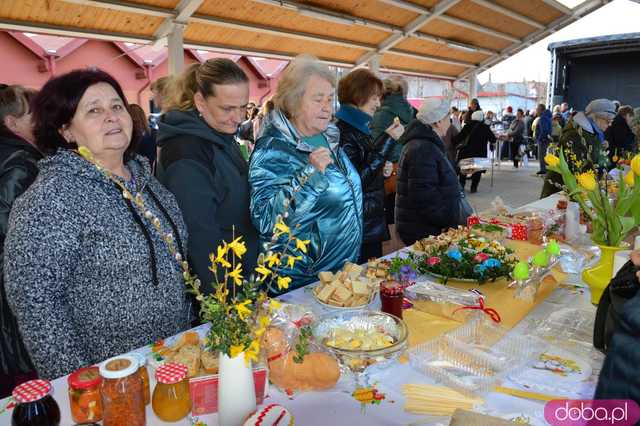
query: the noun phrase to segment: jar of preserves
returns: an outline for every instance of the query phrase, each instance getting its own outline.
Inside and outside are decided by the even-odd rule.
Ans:
[[[178,363],[167,363],[157,368],[155,376],[157,383],[153,393],[152,407],[155,414],[162,420],[168,422],[174,422],[182,419],[188,415],[191,410],[191,402],[188,379],[186,378],[188,369],[184,364]]]
[[[71,415],[74,422],[79,423],[87,423],[102,421],[102,403],[100,391],[100,386],[102,382],[102,378],[97,367],[89,367],[77,370],[68,377],[68,387]]]
[[[12,415],[12,426],[58,426],[60,423],[60,411],[56,402],[50,394],[52,387],[50,381],[38,379],[23,383],[14,389],[12,395],[17,404]]]
[[[147,360],[145,356],[139,353],[133,353],[132,355],[136,357],[139,363],[139,367],[138,372],[143,382],[143,389],[145,405],[148,405],[150,402],[150,387],[149,376],[147,366]]]
[[[138,372],[138,360],[132,356],[125,355],[112,358],[100,364],[99,370],[103,380],[101,388],[103,411],[103,426],[144,426],[146,421],[143,386],[142,380]]]

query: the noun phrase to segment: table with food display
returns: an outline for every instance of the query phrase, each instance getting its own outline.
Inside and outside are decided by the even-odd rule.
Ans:
[[[347,262],[341,270],[320,272],[317,283],[281,295],[262,335],[261,355],[246,375],[233,375],[231,381],[217,354],[204,350],[209,323],[194,329],[52,381],[29,382],[14,391],[14,397],[0,401],[0,424],[26,425],[51,423],[29,423],[28,415],[37,411],[54,418],[58,407],[61,425],[99,423],[104,416],[110,425],[217,424],[277,425],[414,425],[451,424],[500,424],[501,420],[536,425],[545,425],[544,405],[552,399],[591,399],[603,357],[591,344],[595,312],[590,290],[580,278],[581,271],[598,261],[598,250],[587,239],[565,242],[565,228],[580,225],[566,222],[567,203],[562,195],[555,195],[512,211],[498,202],[491,211],[470,218],[468,226],[451,230],[435,238],[426,238],[400,251],[358,266]],[[217,412],[223,406],[246,411],[242,421],[220,421]]]

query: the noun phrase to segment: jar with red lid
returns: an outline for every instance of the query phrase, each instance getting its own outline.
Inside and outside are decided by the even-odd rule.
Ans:
[[[46,380],[36,379],[21,384],[14,389],[12,395],[17,404],[12,415],[12,426],[58,426],[60,423],[60,411],[56,402],[50,394],[52,387],[50,382]]]
[[[146,364],[147,364],[147,360],[145,356],[140,353],[131,353],[138,359],[139,365],[138,372],[143,382],[143,389],[145,404],[146,405],[150,404],[150,387],[149,376]]]
[[[102,403],[100,389],[102,381],[98,367],[90,367],[77,370],[68,377],[68,388],[71,413],[73,421],[79,424],[97,422],[102,420]]]
[[[101,389],[103,412],[103,426],[144,426],[146,422],[143,386],[142,380],[138,372],[139,364],[135,357],[125,355],[112,358],[100,364],[99,371],[103,379]]]
[[[172,362],[159,366],[155,375],[157,383],[153,393],[152,407],[155,414],[162,420],[168,422],[173,422],[181,420],[188,415],[191,410],[191,401],[189,388],[189,384],[187,378],[188,368],[184,364]]]

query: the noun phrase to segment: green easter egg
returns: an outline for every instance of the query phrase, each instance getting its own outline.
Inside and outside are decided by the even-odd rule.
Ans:
[[[533,258],[533,264],[538,267],[545,267],[547,266],[549,261],[547,253],[545,251],[541,251],[537,253],[536,253]]]
[[[558,256],[560,253],[560,246],[557,241],[553,240],[550,240],[546,248],[547,253],[552,256]]]
[[[522,261],[519,261],[515,266],[513,270],[513,278],[519,281],[523,281],[529,278],[529,267],[527,263]]]

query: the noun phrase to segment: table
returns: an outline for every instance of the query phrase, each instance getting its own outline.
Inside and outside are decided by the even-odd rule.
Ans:
[[[272,386],[265,404],[276,403],[283,405],[292,412],[298,425],[310,426],[341,425],[418,425],[438,424],[438,419],[444,424],[449,424],[446,419],[428,418],[403,411],[402,383],[435,383],[432,379],[415,370],[407,363],[396,363],[385,369],[373,369],[370,375],[372,383],[376,383],[377,388],[386,395],[386,400],[379,405],[368,405],[365,410],[350,395],[354,382],[342,378],[335,390],[324,392],[309,392],[296,395],[292,399]],[[588,290],[559,286],[551,296],[527,315],[510,333],[529,336],[541,321],[568,306],[588,316],[595,313],[595,307],[590,304],[590,295]],[[543,415],[544,403],[499,393],[490,393],[485,399],[485,404],[477,409],[488,414],[512,417],[524,415],[534,424],[545,424]],[[575,389],[575,398],[591,399],[597,377],[602,361],[602,356],[590,347],[592,329],[586,328],[576,348],[592,366],[592,377]],[[62,425],[73,425],[70,417],[66,376],[53,381],[53,394],[62,412]],[[312,300],[309,292],[303,288],[284,295],[280,299],[285,302],[309,304],[319,315],[328,310]],[[555,207],[558,195],[531,203],[528,207],[548,209]],[[162,425],[167,424],[155,418],[150,404],[147,408],[147,425]],[[217,425],[217,415],[211,414],[198,418],[209,425]],[[0,425],[10,424],[10,411],[0,412]],[[193,421],[188,418],[173,425],[190,425]],[[371,309],[379,309],[380,303],[377,298],[372,304]],[[198,332],[205,333],[207,325],[197,327]],[[390,258],[407,251],[403,250],[385,257]],[[150,351],[148,347],[135,351],[144,353]],[[4,407],[8,400],[0,401],[0,407]],[[508,379],[503,385],[509,385]]]

